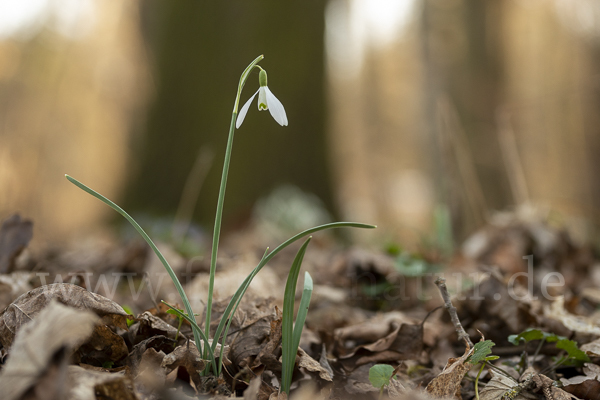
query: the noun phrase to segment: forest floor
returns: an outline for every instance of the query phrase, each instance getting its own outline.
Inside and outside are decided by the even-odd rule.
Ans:
[[[291,399],[471,399],[494,400],[517,399],[600,399],[600,264],[592,246],[573,241],[563,229],[552,226],[540,218],[507,213],[468,238],[453,254],[444,257],[433,248],[412,254],[390,244],[377,249],[344,245],[336,236],[326,232],[315,234],[306,254],[301,272],[309,271],[315,284],[313,294],[297,357],[290,395]],[[32,222],[14,216],[4,221],[0,231],[0,398],[7,400],[81,399],[86,400],[227,398],[262,399],[285,398],[278,393],[281,370],[282,306],[286,277],[299,245],[281,252],[256,276],[233,319],[222,360],[224,373],[217,379],[201,376],[206,364],[191,341],[193,337],[189,323],[181,323],[160,300],[181,306],[181,301],[162,265],[143,240],[132,239],[118,243],[101,237],[83,238],[65,246],[31,250]],[[265,250],[265,237],[249,227],[223,238],[219,253],[211,327],[213,332],[231,295],[260,260]],[[201,325],[208,292],[209,255],[203,256],[210,243],[199,237],[200,249],[159,242],[159,247],[183,283]],[[302,293],[302,277],[297,288],[296,308]]]

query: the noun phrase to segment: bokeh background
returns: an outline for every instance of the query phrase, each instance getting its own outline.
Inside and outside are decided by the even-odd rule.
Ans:
[[[576,237],[592,237],[600,220],[600,28],[600,4],[595,0],[343,0],[291,2],[205,1],[0,0],[0,218],[17,212],[34,221],[36,243],[62,241],[104,228],[118,219],[112,210],[67,182],[65,172],[116,201],[149,225],[166,225],[168,229],[211,231],[229,122],[240,73],[259,54],[266,55],[261,65],[269,72],[269,86],[286,108],[290,126],[282,127],[254,105],[236,136],[224,216],[225,228],[232,231],[284,204],[302,203],[316,220],[331,218],[376,223],[378,233],[357,234],[356,240],[392,240],[413,247],[430,240],[458,243],[500,211],[534,209],[569,227]],[[257,72],[243,91],[242,103],[258,88]],[[307,216],[299,225],[314,222]]]

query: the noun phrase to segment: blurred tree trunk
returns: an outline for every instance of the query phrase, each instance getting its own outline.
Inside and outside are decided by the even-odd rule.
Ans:
[[[517,138],[532,201],[547,206],[565,216],[578,217],[581,223],[593,215],[598,222],[597,208],[599,184],[595,173],[598,169],[599,116],[598,75],[600,67],[597,56],[599,46],[598,33],[587,32],[581,19],[581,15],[598,16],[590,7],[598,7],[596,2],[530,2],[508,1],[504,4],[506,16],[502,32],[505,45],[506,84],[504,94],[506,113],[510,116]]]
[[[239,77],[244,68],[259,54],[266,55],[261,64],[269,74],[269,87],[285,106],[289,121],[289,127],[280,127],[266,111],[258,113],[256,104],[252,105],[243,126],[236,132],[225,206],[225,220],[245,218],[255,200],[279,184],[293,182],[305,190],[314,193],[330,206],[330,197],[324,133],[323,52],[324,2],[295,3],[287,2],[244,2],[150,1],[145,3],[145,11],[148,43],[156,59],[156,98],[150,111],[145,132],[141,133],[134,145],[135,156],[127,201],[132,207],[156,215],[173,215],[180,200],[183,188],[200,148],[210,148],[216,155],[201,191],[195,217],[206,226],[210,226],[213,221],[228,130]],[[242,94],[240,107],[259,88],[256,69],[249,79]]]
[[[458,238],[462,238],[484,223],[488,209],[502,209],[511,202],[510,194],[496,129],[496,113],[502,91],[502,45],[500,34],[502,18],[502,0],[485,1],[471,0],[460,0],[448,2],[432,0],[423,0],[421,17],[423,58],[426,72],[425,83],[425,106],[428,117],[428,131],[439,158],[435,158],[437,185],[441,202],[448,205],[451,212],[454,230]]]

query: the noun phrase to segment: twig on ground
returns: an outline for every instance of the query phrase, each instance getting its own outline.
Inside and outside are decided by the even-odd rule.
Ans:
[[[458,317],[456,308],[453,305],[444,278],[438,277],[435,282],[436,286],[437,285],[441,295],[444,302],[444,306],[448,312],[450,316],[452,322],[458,335],[459,340],[464,340],[468,345],[471,349],[474,346],[468,334],[464,329]]]

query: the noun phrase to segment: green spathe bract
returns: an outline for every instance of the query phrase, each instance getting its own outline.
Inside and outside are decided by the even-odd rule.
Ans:
[[[240,97],[243,88],[251,72],[255,67],[262,69],[257,64],[264,58],[261,54],[243,72],[240,78],[232,115],[224,163],[215,219],[209,281],[209,289],[206,312],[205,330],[203,331],[195,320],[193,311],[188,298],[182,286],[170,265],[148,235],[134,219],[119,206],[107,198],[75,179],[67,175],[67,179],[81,189],[102,201],[127,219],[150,246],[162,263],[172,280],[181,298],[183,305],[183,312],[170,305],[169,306],[178,316],[190,322],[196,346],[205,359],[210,362],[204,373],[208,373],[210,369],[217,376],[221,375],[222,362],[217,363],[217,358],[223,361],[223,345],[219,355],[215,354],[219,339],[225,345],[228,330],[235,312],[254,277],[274,256],[286,247],[298,240],[321,230],[344,227],[365,228],[376,228],[372,225],[350,222],[340,222],[327,224],[308,229],[297,234],[281,244],[272,251],[267,248],[260,262],[241,284],[231,299],[222,316],[217,327],[213,340],[209,341],[210,334],[209,330],[212,312],[214,282],[224,200],[237,116]],[[312,281],[308,275],[305,279],[305,288],[301,302],[300,310],[297,317],[296,326],[293,330],[291,342],[289,338],[284,338],[283,348],[297,350],[312,290]],[[292,266],[297,278],[302,258],[308,242],[302,247],[302,255],[297,263]],[[279,116],[278,122],[283,125],[281,118],[285,118],[285,125],[287,125],[287,118],[284,110],[282,114],[271,114]],[[290,363],[291,356],[287,356],[289,350],[285,350],[287,355],[283,362]]]

